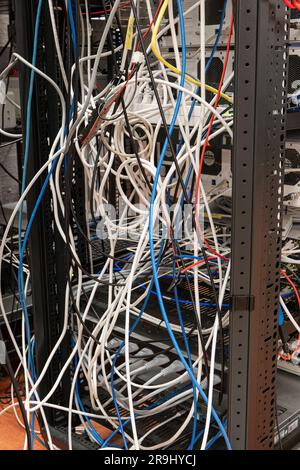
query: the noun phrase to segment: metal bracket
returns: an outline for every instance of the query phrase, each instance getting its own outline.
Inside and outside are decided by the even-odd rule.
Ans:
[[[254,310],[255,302],[255,297],[253,296],[242,296],[236,295],[231,297],[231,306],[234,311],[250,311],[250,312]]]

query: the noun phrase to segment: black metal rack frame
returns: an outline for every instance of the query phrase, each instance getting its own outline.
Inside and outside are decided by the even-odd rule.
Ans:
[[[63,242],[55,227],[51,197],[51,193],[48,187],[37,212],[32,228],[29,242],[32,294],[34,325],[34,330],[38,332],[36,336],[36,344],[37,372],[41,371],[58,339],[64,320],[65,284],[65,254],[66,250]],[[31,111],[30,154],[27,176],[28,182],[48,159],[50,150],[49,143],[53,141],[60,127],[60,104],[56,91],[42,79],[36,75]],[[39,32],[37,58],[37,67],[43,71],[59,85],[61,81],[51,26],[51,21],[47,2],[43,2]],[[15,18],[16,42],[18,52],[29,61],[31,60],[35,20],[38,1],[32,0],[25,2],[16,0],[14,4]],[[40,397],[45,397],[57,378],[62,364],[67,360],[70,348],[70,341],[67,334],[39,388]],[[25,138],[27,91],[29,90],[30,69],[19,64],[21,102],[24,142]],[[70,378],[66,372],[60,385],[53,396],[53,400],[61,405],[67,405],[68,401]],[[32,212],[43,183],[43,178],[40,178],[26,199],[28,215]],[[45,411],[50,425],[58,426],[66,419],[64,414],[49,409]],[[82,191],[83,184],[78,179],[78,188]]]
[[[280,216],[282,200],[282,163],[285,140],[285,98],[286,92],[288,16],[281,0],[236,0],[235,32],[236,36],[235,69],[235,108],[233,170],[232,268],[231,281],[232,307],[230,333],[229,435],[234,449],[272,449],[274,441],[276,394],[276,368],[277,316],[280,278],[281,227]],[[63,313],[63,293],[61,287],[64,249],[55,234],[49,191],[41,206],[31,234],[31,255],[33,306],[35,322],[38,368],[42,368],[56,340]],[[43,81],[38,80],[32,110],[31,140],[29,178],[38,170],[48,157],[47,137],[56,133],[58,122],[57,99]],[[36,4],[36,0],[16,1],[16,29],[19,52],[30,60]],[[52,44],[51,23],[45,7],[39,50],[39,66],[58,81],[54,46],[48,47]],[[60,351],[40,389],[41,398],[46,395],[68,351],[67,341]],[[23,110],[25,105],[29,73],[24,67],[20,67],[20,76]],[[69,379],[67,374],[55,398],[60,403],[67,402]],[[49,415],[50,425],[59,429],[62,419],[58,412],[51,411]],[[39,189],[38,185],[27,198],[28,208],[31,213]],[[79,174],[78,188],[83,188],[82,181]],[[47,48],[42,48],[43,41],[47,41]]]
[[[235,91],[233,169],[232,261],[231,280],[232,307],[230,329],[231,344],[230,351],[229,433],[233,449],[271,449],[274,445],[274,434],[276,419],[276,381],[278,304],[280,288],[281,242],[281,214],[283,191],[283,178],[282,174],[285,143],[287,68],[288,15],[282,1],[273,0],[260,0],[251,2],[238,1],[236,15]]]

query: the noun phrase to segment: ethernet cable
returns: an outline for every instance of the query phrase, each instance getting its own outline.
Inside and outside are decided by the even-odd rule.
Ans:
[[[152,37],[151,46],[153,52],[157,59],[164,64],[164,65],[175,73],[181,75],[183,71],[179,70],[163,58],[158,51],[156,44],[158,31],[161,23],[163,19],[165,13],[168,6],[169,0],[165,0],[163,5],[158,16],[158,18],[154,28]],[[196,85],[201,87],[201,83],[188,75],[185,75],[186,80]],[[216,89],[206,84],[205,83],[205,88],[209,91],[216,94],[219,92]],[[232,103],[231,98],[226,95],[222,93],[221,97],[230,103]]]
[[[199,391],[204,401],[207,400],[200,386],[196,380],[192,372],[182,354],[178,346],[178,344],[170,327],[169,326],[167,314],[162,300],[160,287],[158,279],[156,273],[156,264],[154,252],[153,237],[153,208],[155,201],[155,192],[158,183],[158,179],[156,175],[156,177],[153,186],[152,194],[149,217],[149,237],[151,256],[153,271],[154,280],[158,297],[160,308],[165,322],[167,327],[168,333],[173,342],[175,348],[178,354],[186,369],[189,373],[192,380],[195,384]],[[171,124],[170,128],[172,133],[176,120],[180,105],[180,99],[181,95],[179,93],[179,98],[177,98],[177,107],[175,108],[174,117]],[[164,158],[166,150],[166,143],[158,164],[157,173],[158,174],[162,165]],[[214,417],[218,423],[221,429],[223,428],[222,424],[219,419],[215,412],[213,410]],[[185,65],[183,61],[182,71],[181,75],[183,78],[184,83],[185,71]],[[230,449],[230,445],[224,429],[223,433],[225,440],[227,439],[227,444]],[[164,5],[167,6],[167,0]],[[160,11],[164,11],[163,9]]]
[[[106,371],[107,359],[111,365],[115,359],[105,348],[106,343],[114,334],[114,328],[121,312],[126,312],[127,320],[130,315],[139,313],[138,305],[151,291],[150,284],[138,299],[132,300],[130,292],[139,280],[139,276],[151,272],[149,249],[147,218],[148,211],[136,209],[133,203],[134,198],[138,197],[149,208],[150,193],[142,189],[143,180],[137,169],[133,155],[126,152],[122,142],[127,132],[122,115],[112,122],[114,138],[111,145],[106,139],[107,126],[103,125],[99,133],[95,134],[85,149],[81,149],[76,141],[76,149],[83,166],[88,186],[92,182],[91,174],[94,170],[94,161],[92,156],[96,154],[96,138],[100,137],[104,144],[108,145],[98,163],[103,178],[94,195],[94,202],[97,206],[106,201],[106,190],[110,174],[114,175],[120,195],[126,206],[120,217],[120,228],[105,212],[101,213],[105,225],[111,238],[110,243],[110,256],[102,267],[98,276],[88,281],[91,285],[87,306],[82,314],[81,322],[77,321],[77,331],[76,342],[57,380],[45,399],[35,401],[37,385],[42,381],[58,347],[64,337],[68,323],[68,301],[72,291],[67,287],[64,325],[57,343],[37,381],[31,384],[29,372],[25,372],[31,385],[26,404],[31,414],[48,406],[56,406],[50,404],[49,400],[55,391],[64,372],[78,353],[75,382],[73,381],[69,407],[64,410],[69,413],[69,447],[72,448],[71,425],[72,414],[79,414],[91,438],[102,444],[87,421],[88,413],[80,409],[80,398],[74,387],[78,373],[82,370],[89,385],[91,401],[97,412],[92,416],[109,421],[115,427],[116,416],[109,415],[97,395],[95,373],[101,364],[105,386],[109,392],[112,385],[110,376]],[[82,122],[87,122],[98,99],[108,93],[107,89],[93,97],[91,93],[94,87],[94,79],[91,70],[91,62],[95,60],[94,68],[106,53],[102,52],[109,27],[106,27],[96,56],[92,56],[91,49],[86,57],[82,54],[81,61],[88,64],[87,73],[88,80],[85,86],[82,67],[80,70],[82,89],[82,102],[78,104],[79,116],[71,124],[65,136],[63,126],[52,149],[48,164],[42,168],[48,169],[48,178],[54,203],[55,223],[63,239],[68,243],[73,257],[77,260],[75,272],[78,277],[78,286],[74,289],[75,303],[80,313],[80,299],[82,287],[86,282],[83,277],[84,273],[77,257],[73,233],[66,234],[60,219],[65,217],[66,209],[59,182],[59,177],[63,168],[64,155],[69,148],[72,136],[76,135]],[[174,103],[171,97],[171,88],[182,94],[183,118],[178,120],[180,131],[183,136],[182,155],[178,156],[181,169],[185,168],[186,162],[191,162],[193,171],[197,171],[192,157],[196,147],[191,147],[190,140],[197,131],[201,134],[201,126],[195,126],[190,130],[187,121],[185,106],[193,96],[193,91],[184,84],[180,85],[169,83],[170,73],[164,73],[162,81],[157,74],[155,80],[157,85],[162,87],[165,107],[174,110]],[[134,110],[130,116],[130,104],[128,112],[133,126],[137,123],[144,133],[145,139],[139,150],[142,164],[149,178],[154,178],[157,173],[154,157],[154,146],[150,144],[158,140],[159,119],[153,133],[149,119],[159,113],[154,109],[149,113]],[[124,271],[119,268],[119,274],[114,273],[114,256],[117,242],[111,240],[115,234],[137,232],[143,226],[136,252]],[[107,308],[102,318],[96,325],[86,344],[83,343],[83,325],[88,315],[96,292],[100,285],[97,281],[106,282],[108,287],[107,300]],[[122,369],[115,372],[123,383],[124,391],[136,386],[141,390],[153,390],[154,394],[160,387],[154,384],[136,384],[130,374],[130,367],[135,372],[131,356],[127,350],[126,373],[123,377]],[[156,196],[158,203],[164,207],[164,214],[161,220],[166,226],[170,226],[170,220],[167,216],[165,194],[173,192],[174,184],[171,179],[175,170],[174,165],[172,171],[158,183],[159,191]],[[209,112],[215,115],[221,127],[210,135],[210,141],[224,131],[232,135],[232,122],[221,115],[202,95],[202,101],[197,98],[195,102],[201,102],[208,111],[203,117],[206,121],[209,116]],[[133,392],[132,397],[127,397],[130,415],[126,417],[134,426],[135,420],[137,430],[140,417],[136,412],[137,395]],[[172,443],[181,435],[193,416],[194,410],[190,406],[190,411],[183,421],[178,431],[168,442],[159,444],[159,448]],[[167,409],[182,400],[186,401],[193,393],[191,388],[183,395],[169,399],[164,406]],[[147,71],[142,69],[138,77],[138,93],[142,92],[149,81]],[[126,214],[126,207],[138,212],[140,219],[135,223],[129,223]],[[143,448],[141,438],[126,433],[125,439],[136,447]],[[197,369],[198,380],[201,376],[203,351],[199,343],[199,360],[191,367]],[[122,184],[125,180],[131,183],[132,190],[129,196],[123,191]],[[164,243],[158,239],[153,247],[157,254],[164,247]],[[216,328],[206,332],[209,336],[207,348],[215,336]],[[132,94],[133,81],[129,81],[126,88],[125,96]],[[39,171],[25,191],[26,195],[42,172]],[[124,159],[118,169],[113,169],[117,158]],[[130,334],[128,330],[124,340],[128,349]],[[194,281],[202,276],[201,269],[194,274]],[[52,162],[56,162],[55,167],[55,177],[51,175]],[[219,288],[225,284],[221,282],[222,271],[219,268]],[[155,409],[155,413],[159,413],[163,406],[159,405]],[[192,447],[197,440],[195,433],[191,442]],[[172,381],[165,384],[166,389],[172,387]],[[180,375],[174,382],[174,385],[183,379]],[[30,230],[30,225],[26,233],[25,246]],[[75,389],[75,409],[72,407]],[[26,371],[27,365],[23,359],[22,363]],[[168,263],[168,256],[173,256],[171,251],[165,259]],[[88,26],[85,32],[89,41]],[[127,278],[127,283],[122,280],[124,274]],[[95,344],[93,337],[97,339],[99,346]],[[110,23],[114,16],[111,10]],[[118,93],[119,89],[115,87],[114,94]],[[187,380],[189,376],[186,371],[184,376]],[[49,184],[46,178],[44,188]],[[9,232],[9,227],[5,234],[6,239]],[[176,324],[170,328],[176,331]],[[213,235],[214,244],[218,239]],[[203,122],[203,130],[208,125]],[[209,211],[209,201],[205,203]],[[59,141],[60,150],[56,150]],[[211,218],[212,234],[214,230]],[[1,245],[2,253],[5,245]],[[149,15],[150,26],[152,20]]]

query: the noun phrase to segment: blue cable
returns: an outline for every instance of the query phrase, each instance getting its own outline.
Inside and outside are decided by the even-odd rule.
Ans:
[[[112,363],[111,374],[111,378],[112,396],[117,415],[120,426],[120,430],[122,435],[123,442],[126,450],[128,449],[123,427],[122,419],[119,412],[119,407],[117,402],[115,389],[114,384],[114,371],[117,360],[125,344],[125,341],[123,341],[116,352],[115,356]],[[147,306],[151,293],[151,289],[153,285],[153,279],[151,282],[150,288],[145,299],[140,312],[129,332],[129,338],[133,332],[141,319],[144,312]],[[160,249],[159,258],[158,262],[160,261],[163,251],[163,243]]]
[[[282,298],[286,298],[293,297],[295,294],[292,292],[288,292],[286,293],[282,293],[281,296]]]
[[[227,0],[224,0],[222,13],[219,27],[215,42],[209,58],[205,68],[205,72],[207,72],[210,67],[218,46],[222,32],[224,24],[225,16],[226,12]],[[192,102],[188,115],[188,119],[190,120],[194,111],[196,103],[197,102],[195,98],[192,98]],[[186,189],[191,176],[193,169],[191,164],[189,170],[185,183],[185,189]],[[178,148],[178,154],[181,149],[183,145],[184,139],[183,141],[183,137],[181,137]],[[196,94],[199,94],[200,90],[199,86],[196,91]],[[182,199],[181,204],[183,204],[184,199]],[[213,126],[214,129],[218,124]]]
[[[179,19],[181,36],[182,46],[182,62],[183,60],[182,70],[181,85],[184,86],[186,66],[186,42],[185,33],[184,18],[182,8],[181,0],[177,0]],[[177,286],[175,284],[174,289],[174,293],[176,305],[177,312],[181,328],[184,343],[187,354],[189,366],[192,370],[192,362],[189,345],[186,335],[183,321],[182,316],[178,294]],[[193,393],[194,411],[194,415],[192,432],[191,441],[188,447],[188,451],[194,449],[197,427],[197,401],[196,388],[194,383],[192,382]],[[181,91],[178,95],[174,114],[169,132],[172,134],[174,128],[181,103],[182,94]],[[173,263],[173,277],[176,277],[176,263],[174,258]],[[182,146],[183,139],[181,139],[181,143],[179,144],[179,148],[183,147]],[[156,269],[156,262],[155,264],[155,271]]]
[[[207,302],[203,302],[203,301],[198,304],[202,307],[209,307],[216,308],[217,305],[215,303]],[[178,302],[182,304],[189,305],[193,305],[193,302],[188,300],[178,298]],[[226,309],[230,308],[230,304],[225,304],[226,303],[222,304],[222,309]],[[167,297],[166,300],[169,301],[176,302],[176,299],[172,297]],[[139,284],[138,286],[143,289],[145,290],[148,288],[143,284]],[[151,294],[157,296],[157,292],[152,289],[150,289]],[[168,276],[172,279],[174,279],[174,276]]]
[[[182,315],[178,294],[177,284],[175,284],[173,289],[175,298],[176,308],[180,324],[183,340],[187,355],[189,366],[193,371],[193,366],[189,344],[186,334],[183,320]],[[185,77],[186,61],[186,42],[185,33],[184,18],[182,8],[181,0],[177,0],[178,9],[180,26],[182,46],[182,61],[184,62],[183,67],[182,76]],[[195,443],[197,428],[197,397],[195,384],[192,382],[193,395],[194,411],[194,416],[193,423],[191,440],[187,450],[193,450]],[[176,279],[176,261],[174,256],[173,261],[173,278]],[[174,240],[174,244],[176,244],[176,234]],[[176,220],[175,222],[175,228],[177,225]],[[184,83],[184,79],[180,81]],[[180,256],[180,258],[184,258],[184,256]],[[182,198],[182,205],[184,201]]]
[[[21,247],[19,264],[18,275],[18,281],[19,299],[24,316],[26,333],[29,342],[28,353],[28,360],[29,370],[31,371],[33,380],[36,381],[36,373],[35,369],[33,347],[34,349],[34,343],[32,349],[30,346],[30,327],[29,318],[24,291],[24,282],[23,265],[23,261],[29,237],[30,232],[39,206],[49,182],[50,177],[54,169],[58,159],[55,159],[45,180],[42,187],[34,208],[31,214],[26,230],[23,242]],[[34,436],[34,414],[31,424],[31,428],[32,436]]]
[[[127,419],[124,423],[123,422],[121,427],[121,425],[113,431],[109,437],[105,440],[101,447],[102,448],[106,447],[112,438],[118,434],[120,431],[122,434],[122,429],[127,426],[130,422],[130,419]],[[124,448],[126,448],[126,450],[128,450],[128,446]],[[124,443],[124,438],[123,441]],[[125,439],[126,441],[126,438]]]
[[[23,171],[21,189],[21,195],[23,194],[26,186],[28,161],[29,157],[29,149],[31,125],[31,109],[33,94],[35,75],[35,71],[31,68],[27,105],[26,116],[25,148],[24,153]],[[42,5],[42,0],[39,0],[36,14],[34,36],[33,42],[32,65],[36,65],[38,42],[38,38]],[[28,366],[30,371],[32,371],[32,375],[35,376],[34,362],[30,345],[30,327],[28,317],[28,312],[23,310],[25,319],[25,327],[26,335],[29,347],[28,348]],[[23,200],[20,206],[18,228],[18,241],[19,251],[21,251],[23,216],[23,211],[24,203]],[[33,448],[34,436],[34,415],[33,415],[30,426],[31,430],[31,443]],[[23,268],[21,260],[20,261],[20,268]],[[22,297],[21,290],[19,293],[20,298]],[[23,278],[23,270],[22,272],[22,280]],[[24,287],[24,281],[22,285]]]
[[[223,8],[219,27],[215,42],[209,58],[207,64],[206,62],[205,72],[207,72],[211,65],[214,56],[218,47],[224,24],[225,16],[226,12],[227,0],[224,0]],[[190,110],[188,116],[189,120],[191,118],[196,104],[196,100],[192,97],[192,102]],[[179,148],[180,150],[183,144],[183,138],[181,138],[181,140],[179,144]],[[199,86],[195,94],[199,94],[200,90]]]
[[[218,31],[214,45],[209,58],[206,64],[205,71],[206,72],[207,72],[211,65],[214,56],[217,50],[224,24],[225,16],[226,12],[227,0],[224,0],[223,6],[220,23]],[[188,119],[190,120],[191,118],[197,101],[193,98],[192,97],[192,102],[188,115]],[[177,155],[181,149],[183,145],[183,137],[181,137],[178,147],[178,148]],[[185,187],[186,187],[190,178],[192,171],[192,167],[190,167],[188,176],[187,177],[187,181]],[[196,91],[196,94],[199,94],[200,90],[199,86]]]
[[[278,321],[278,326],[281,326],[281,328],[284,324],[284,315],[283,310],[280,304],[279,306]]]
[[[35,76],[35,71],[31,69],[30,81],[29,88],[27,104],[26,117],[25,147],[24,152],[24,157],[23,170],[21,190],[21,195],[24,193],[26,185],[27,174],[27,170],[29,155],[30,134],[31,126],[31,108],[33,96],[33,92]],[[32,65],[35,66],[36,64],[38,41],[38,37],[41,14],[42,4],[42,0],[39,0],[36,17],[35,26],[33,46]],[[21,252],[22,235],[23,215],[23,208],[24,202],[22,202],[20,207],[19,220],[18,231],[18,235],[19,251]],[[30,326],[28,330],[28,323],[26,329],[28,344],[30,344]]]
[[[221,429],[207,444],[206,446],[206,450],[210,449],[213,445],[222,435]],[[225,420],[224,425],[225,426],[227,426],[227,420]]]
[[[23,209],[23,201],[20,207],[18,234],[18,239],[20,255],[20,260],[18,274],[18,285],[20,302],[24,314],[26,334],[29,346],[28,351],[28,361],[29,369],[32,373],[33,380],[36,380],[36,375],[34,361],[34,355],[30,347],[30,326],[28,312],[24,292],[23,261],[31,228],[41,201],[43,197],[51,175],[57,162],[57,158],[52,164],[50,171],[47,175],[33,210],[28,224],[23,242],[22,241]],[[27,104],[25,143],[23,172],[22,179],[21,194],[23,194],[26,185],[28,161],[29,157],[30,132],[31,128],[31,108],[33,95],[33,91],[35,75],[35,72],[32,68],[31,72],[30,81]],[[39,0],[36,17],[33,48],[32,63],[35,67],[36,63],[38,40],[38,36],[41,14],[42,0]],[[73,45],[76,46],[76,34],[72,10],[73,8],[69,9],[70,15],[70,23],[73,30]],[[32,438],[34,438],[34,414],[31,422]],[[72,101],[70,112],[73,113],[74,109],[74,104]]]
[[[224,0],[222,12],[221,17],[220,24],[215,42],[209,59],[206,65],[206,71],[208,70],[210,66],[217,49],[218,45],[221,35],[224,23],[225,17],[226,12],[227,0]]]
[[[124,346],[124,341],[118,349],[113,361],[112,366],[111,380],[113,400],[120,425],[120,428],[124,444],[126,450],[128,449],[127,444],[126,438],[124,432],[122,420],[119,412],[119,408],[117,403],[115,391],[114,386],[114,370],[117,359],[120,353]],[[185,79],[186,63],[185,29],[184,24],[184,19],[181,2],[182,1],[178,0],[178,6],[180,23],[180,27],[182,42],[182,48],[183,64],[181,78],[181,86],[184,86]],[[179,91],[174,114],[170,128],[170,135],[172,135],[175,125],[180,107],[181,103],[182,95],[182,91]],[[129,336],[131,334],[140,320],[148,302],[151,292],[151,288],[153,284],[153,280],[152,279],[150,288],[140,313],[135,322],[129,333]],[[162,165],[163,157],[160,160],[160,166],[157,170],[156,177],[156,184],[155,189],[156,189],[158,180],[158,176]],[[163,155],[165,155],[168,146],[168,142],[166,139],[163,150]],[[156,272],[156,262],[155,255],[153,260],[152,258],[152,264]],[[153,208],[153,201],[150,207],[150,221],[151,219],[151,212]],[[150,247],[152,242],[152,249],[153,247],[153,240],[151,240],[151,234],[150,236]],[[153,189],[151,201],[155,192]],[[155,277],[154,275],[154,283],[155,281]],[[153,220],[153,213],[152,218]]]
[[[154,409],[159,406],[190,388],[190,387],[191,386],[187,385],[175,391],[171,392],[167,395],[158,400],[155,404],[152,404],[145,408],[146,410],[150,410]],[[102,448],[106,447],[113,437],[117,435],[121,430],[121,426],[118,427],[118,428],[114,430],[111,434],[104,442],[101,447]],[[203,434],[204,433],[204,429],[199,432],[195,438],[195,443],[198,441]],[[130,419],[128,419],[123,423],[123,427],[125,427],[130,423]],[[211,441],[207,445],[213,444]],[[135,416],[139,416],[136,412]],[[222,434],[220,431],[220,435]]]
[[[27,338],[29,338],[28,357],[28,364],[29,370],[31,373],[34,382],[36,379],[36,374],[34,360],[34,354],[33,350],[30,345],[30,327],[29,318],[24,291],[23,259],[25,253],[30,231],[37,211],[40,203],[42,199],[57,160],[55,160],[52,164],[50,171],[47,176],[45,180],[31,215],[25,234],[22,246],[21,247],[18,274],[18,279],[19,299],[22,309],[24,315],[26,334]],[[34,439],[34,429],[35,415],[33,414],[31,422],[31,439]]]
[[[115,269],[113,270],[117,271],[121,271],[123,268],[124,267],[120,267],[118,263],[122,261],[120,259],[119,261],[114,263]],[[125,261],[126,261],[130,259],[133,255],[134,254],[129,254],[129,255],[123,258],[121,259]]]
[[[29,237],[30,232],[38,209],[47,187],[51,176],[55,167],[57,162],[57,157],[52,164],[50,170],[47,175],[45,179],[39,195],[36,202],[30,217],[26,230],[21,248],[20,255],[20,260],[18,274],[18,282],[20,301],[25,317],[26,325],[29,329],[26,333],[29,334],[29,340],[30,342],[30,327],[29,323],[27,307],[24,295],[24,288],[23,265],[23,260],[25,253]]]
[[[174,293],[176,305],[177,312],[179,319],[181,329],[184,343],[188,359],[189,366],[193,371],[193,367],[189,344],[186,334],[181,312],[180,303],[178,297],[178,291],[176,283],[174,289]],[[196,387],[192,382],[193,393],[194,409],[194,416],[192,433],[190,445],[188,446],[188,450],[193,450],[195,443],[196,434],[197,428],[197,402]],[[175,278],[176,272],[176,262],[174,258],[173,263],[173,273]]]
[[[208,404],[208,400],[201,386],[197,381],[193,373],[185,359],[180,349],[173,332],[170,326],[161,293],[159,281],[156,270],[156,264],[153,234],[153,212],[157,187],[160,173],[168,146],[168,141],[166,138],[158,164],[152,190],[149,214],[149,240],[154,282],[156,287],[160,309],[165,322],[168,333],[176,351],[185,368],[199,391],[205,403]],[[181,86],[184,86],[186,67],[186,58],[184,53],[185,43],[184,39],[185,35],[184,26],[184,20],[182,11],[181,2],[178,0],[178,10],[182,39],[182,63]],[[182,92],[179,91],[173,117],[172,120],[169,131],[170,135],[172,135],[177,120],[182,98]],[[220,429],[224,437],[228,449],[232,449],[225,429],[213,406],[212,408],[212,414]]]
[[[35,71],[31,68],[30,81],[28,95],[26,115],[26,123],[25,142],[24,157],[23,170],[21,190],[21,196],[24,191],[26,186],[27,172],[27,168],[29,156],[30,130],[31,132],[31,109],[35,76]],[[32,64],[34,67],[36,64],[37,53],[38,43],[38,37],[41,14],[42,4],[42,0],[39,0],[36,17],[35,26],[33,45]],[[19,238],[19,251],[21,247],[22,224],[23,222],[23,201],[20,208],[18,234]]]
[[[74,58],[76,58],[77,52],[77,37],[75,25],[74,20],[72,3],[71,0],[68,0],[68,9],[70,25],[72,37],[72,41]]]
[[[149,410],[150,410],[154,409],[175,396],[190,388],[189,386],[185,386],[175,392],[172,392],[158,401],[157,403],[149,405],[149,406],[144,409]],[[118,427],[118,428],[114,430],[110,436],[106,439],[102,446],[102,447],[106,447],[110,440],[117,434],[121,431],[121,426]],[[125,427],[130,423],[130,419],[128,419],[124,422],[123,427]],[[135,414],[135,416],[140,416],[137,414]]]
[[[51,175],[58,160],[55,160],[52,165],[50,171],[45,180],[42,188],[33,211],[25,233],[24,242],[21,250],[19,274],[22,274],[18,278],[18,282],[20,290],[20,302],[25,313],[26,311],[25,318],[28,318],[27,308],[24,297],[24,290],[22,290],[22,284],[24,287],[23,278],[23,270],[21,270],[23,264],[23,260],[30,231],[38,208],[43,196]],[[30,86],[27,107],[27,117],[26,140],[24,156],[24,169],[22,183],[22,193],[25,190],[27,167],[29,152],[30,119],[34,79],[35,72],[32,69],[31,74]],[[39,0],[36,21],[35,35],[33,56],[32,63],[34,66],[36,61],[37,47],[38,27],[40,19],[42,0]],[[70,23],[72,34],[74,51],[76,55],[74,44],[76,46],[76,33],[73,16],[72,7],[70,0],[68,0],[69,5]],[[19,244],[21,240],[22,222],[22,208],[21,208],[19,224]],[[132,332],[141,318],[143,312],[143,308],[140,315],[131,330]],[[148,301],[150,295],[150,291],[145,302],[144,309]],[[178,6],[182,14],[181,4],[178,0]],[[177,114],[179,110],[180,105],[179,103]],[[123,349],[121,346],[119,352]],[[122,428],[122,419],[120,428]],[[174,126],[177,118],[177,116],[174,123]],[[30,335],[30,329],[29,331],[29,337]],[[176,115],[175,111],[174,116]]]
[[[104,441],[94,427],[88,416],[85,413],[84,418],[85,418],[89,428],[89,431],[96,441],[101,445],[103,445]],[[84,406],[80,397],[78,383],[78,377],[75,384],[75,394],[79,407],[82,412],[86,413]],[[78,365],[78,356],[79,355],[75,354],[74,361],[75,371]],[[74,347],[75,343],[76,342],[72,341]]]

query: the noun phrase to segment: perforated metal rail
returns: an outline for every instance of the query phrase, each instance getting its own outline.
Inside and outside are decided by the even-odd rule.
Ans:
[[[232,264],[231,283],[232,304],[230,334],[229,433],[233,449],[273,449],[276,405],[276,368],[277,320],[280,274],[282,182],[282,162],[284,157],[287,59],[286,46],[288,30],[288,17],[282,1],[262,0],[247,2],[238,0],[236,14],[235,93],[235,107],[233,170]]]

